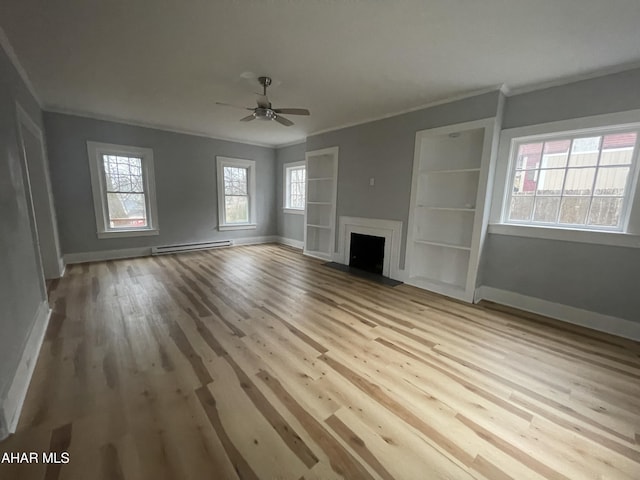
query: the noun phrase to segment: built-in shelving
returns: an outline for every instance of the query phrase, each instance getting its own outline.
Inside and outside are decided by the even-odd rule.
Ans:
[[[306,159],[307,196],[305,213],[304,254],[328,260],[332,260],[335,243],[335,230],[338,153],[337,146],[326,149],[307,152]]]
[[[472,301],[475,288],[480,247],[486,231],[487,182],[495,143],[496,119],[487,119],[418,132],[416,136],[416,141],[407,250],[408,283],[460,299]]]

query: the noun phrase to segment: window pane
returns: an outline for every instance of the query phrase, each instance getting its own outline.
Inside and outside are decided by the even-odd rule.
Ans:
[[[617,226],[620,218],[622,203],[622,198],[613,198],[602,197],[598,198],[593,198],[589,215],[589,225],[602,226]]]
[[[237,167],[224,167],[223,171],[225,195],[247,195],[247,168]]]
[[[226,223],[249,223],[249,218],[248,197],[244,196],[227,196],[225,199],[225,217]]]
[[[148,226],[146,208],[145,195],[136,193],[107,193],[109,220],[109,224],[110,228],[140,228]]]
[[[543,151],[543,155],[541,168],[566,167],[569,154],[569,149],[571,145],[571,140],[569,139],[545,142]]]
[[[533,218],[533,221],[538,222],[553,223],[557,222],[558,210],[560,203],[560,197],[536,197],[535,202],[535,206]]]
[[[514,179],[513,190],[513,195],[532,195],[535,193],[537,182],[537,176],[538,172],[534,170],[527,171],[523,171],[517,172]]]
[[[512,197],[510,206],[509,219],[512,220],[522,221],[525,220],[530,220],[533,208],[534,201],[534,197]]]
[[[593,184],[596,168],[581,168],[579,169],[568,169],[566,176],[566,180],[564,188],[564,195],[591,195],[592,193]]]
[[[603,142],[603,148],[600,161],[600,165],[623,165],[631,163],[633,156],[633,152],[637,137],[635,132],[630,133],[614,134],[605,136]]]
[[[107,191],[124,192],[135,192],[140,193],[144,192],[142,172],[142,159],[138,157],[131,157],[111,155],[103,155],[103,163],[106,187]]]
[[[625,189],[630,168],[628,167],[609,167],[607,168],[601,168],[598,170],[594,195],[620,196],[624,195]]]
[[[574,139],[571,150],[571,156],[569,162],[569,166],[589,166],[596,165],[598,160],[601,136],[593,137]]]
[[[542,154],[542,143],[536,143],[532,144],[524,144],[519,146],[517,159],[516,160],[516,169],[534,169],[539,167]]]
[[[590,197],[563,197],[561,203],[559,219],[559,223],[563,224],[584,225],[586,221],[586,217],[590,202]]]
[[[540,170],[538,174],[537,191],[537,195],[560,195],[562,192],[563,184],[565,173],[565,169],[553,169],[549,170]]]

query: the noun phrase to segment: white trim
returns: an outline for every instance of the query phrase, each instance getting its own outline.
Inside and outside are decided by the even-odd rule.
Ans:
[[[640,248],[640,235],[620,232],[609,232],[590,230],[572,229],[548,227],[529,225],[499,224],[489,224],[488,233],[493,234],[532,238],[604,245],[634,248]]]
[[[405,260],[405,268],[406,282],[417,287],[430,290],[468,302],[472,302],[478,276],[481,254],[483,250],[487,229],[495,166],[496,151],[499,130],[498,117],[487,117],[487,118],[418,131],[415,136],[414,156]],[[474,208],[469,210],[473,212],[473,222],[471,242],[469,246],[469,259],[467,265],[465,285],[455,285],[443,282],[436,278],[426,278],[423,272],[412,273],[412,259],[417,245],[416,218],[418,207],[418,201],[419,179],[421,175],[422,149],[423,141],[429,138],[480,129],[484,130],[478,177],[478,185]],[[499,101],[499,109],[504,102]],[[501,116],[500,110],[497,114]]]
[[[247,230],[256,228],[256,175],[255,160],[244,159],[220,156],[216,156],[216,171],[217,193],[218,219],[218,231],[233,230]],[[226,223],[225,210],[224,177],[223,170],[226,166],[243,168],[247,169],[247,179],[248,213],[249,221],[246,223]]]
[[[535,83],[509,89],[507,96],[514,96],[541,90],[562,86],[587,80],[606,76],[638,68],[640,68],[640,62],[637,61],[599,69],[590,72],[566,76],[548,81]]]
[[[233,246],[241,246],[262,244],[273,243],[279,243],[278,241],[279,237],[276,235],[267,235],[269,236],[264,236],[246,237],[230,239]]]
[[[628,129],[640,129],[640,109],[571,119],[513,128],[502,130],[500,137],[490,220],[491,225],[506,224],[506,209],[509,199],[514,157],[513,153],[516,143],[531,141],[544,137],[549,138],[554,136],[563,137],[581,135],[611,131],[620,131]],[[631,233],[640,233],[635,230],[640,229],[640,225],[634,225],[633,220],[636,210],[640,208],[640,202],[636,188],[640,168],[638,160],[640,137],[637,141],[632,165],[631,178],[629,193],[630,197],[626,202],[622,228]],[[564,228],[569,231],[576,232],[576,238],[581,230],[602,231],[602,228],[586,228],[576,229],[559,225],[557,228]],[[507,225],[517,225],[512,222]],[[610,230],[606,233],[616,233]]]
[[[302,250],[304,247],[304,242],[300,240],[296,240],[280,236],[276,239],[278,243]]]
[[[245,230],[253,230],[257,228],[257,225],[253,223],[248,223],[250,224],[235,224],[219,225],[218,228],[219,231],[224,231]]]
[[[65,254],[64,258],[67,265],[102,261],[144,257],[151,256],[153,247],[143,247],[123,249],[95,251],[91,252],[84,252]],[[273,235],[271,236],[263,236],[247,237],[227,239],[219,239],[222,240],[229,240],[231,243],[231,247],[235,246],[270,243],[279,243],[280,237]]]
[[[100,121],[104,121],[113,123],[157,130],[174,133],[228,142],[237,144],[248,145],[272,149],[277,147],[273,145],[236,139],[229,137],[224,137],[214,136],[206,133],[176,128],[164,125],[141,121],[129,120],[123,118],[95,113],[86,112],[78,110],[68,109],[55,106],[47,105],[42,109],[47,112],[84,118]],[[304,143],[306,139],[302,141],[298,140],[297,143]]]
[[[285,214],[304,215],[305,211],[305,209],[297,209],[287,208],[283,208],[283,213]]]
[[[337,191],[339,160],[339,146],[334,146],[321,149],[305,152],[306,173],[305,196],[304,231],[304,245],[303,254],[331,261],[335,252],[335,236],[337,204]],[[309,249],[307,241],[308,233],[308,228],[318,227],[309,223],[309,182],[317,178],[321,178],[331,181],[330,204],[330,216],[328,225],[321,227],[328,229],[330,233],[328,251],[317,251]],[[330,177],[311,177],[312,169],[309,168],[309,160],[315,156],[332,156],[332,171]]]
[[[102,232],[98,231],[96,236],[100,239],[111,238],[130,237],[151,236],[159,235],[159,229],[140,229],[132,228],[130,229],[123,229],[115,231],[108,231]]]
[[[628,320],[545,300],[487,286],[481,286],[476,291],[474,302],[477,303],[481,300],[485,300],[546,316],[573,324],[634,340],[640,340],[640,323]]]
[[[301,140],[297,140],[282,144],[279,144],[273,148],[278,149],[289,147],[306,143],[306,136],[305,138]]]
[[[47,152],[44,135],[40,126],[35,122],[17,100],[16,102],[17,122],[24,161],[29,177],[29,183],[31,184],[34,173],[40,172],[46,192],[46,211],[40,210],[40,216],[36,215],[36,209],[34,203],[34,220],[39,234],[38,241],[44,276],[48,279],[60,278],[62,271],[62,257],[60,245],[57,218],[54,205]],[[40,152],[40,162],[30,162],[27,154],[22,127],[26,128],[39,142]],[[43,251],[43,240],[47,246]],[[33,198],[33,191],[30,192]]]
[[[0,400],[0,441],[11,433],[15,433],[19,418],[44,339],[51,313],[47,300],[39,304],[32,322],[32,326],[23,350],[21,358],[11,384],[8,389],[5,397]]]
[[[505,84],[501,84],[490,87],[460,94],[451,96],[425,104],[418,106],[409,108],[391,113],[373,117],[364,120],[360,120],[338,126],[325,129],[307,134],[307,138],[318,135],[334,131],[348,128],[402,115],[413,112],[430,108],[441,105],[455,102],[494,92],[501,92],[505,95],[509,90]]]
[[[110,250],[106,250],[90,252],[84,252],[65,254],[64,259],[67,265],[118,259],[142,257],[151,255],[151,247],[137,247],[139,248],[134,248]]]
[[[398,280],[400,276],[399,270],[400,252],[402,240],[402,222],[393,220],[363,218],[359,217],[339,216],[338,253],[334,257],[338,263],[349,265],[350,259],[350,253],[351,233],[361,234],[382,237],[385,239],[383,266],[383,276]]]
[[[97,232],[98,239],[117,237],[127,237],[153,235],[157,235],[159,230],[155,184],[153,149],[134,146],[87,141],[87,148],[90,170],[91,183]],[[118,154],[142,157],[141,165],[143,177],[148,228],[113,229],[108,227],[109,223],[109,217],[106,198],[106,187],[102,155]]]
[[[290,186],[290,182],[289,169],[296,169],[305,168],[305,206],[306,204],[306,160],[301,160],[303,161],[298,161],[286,163],[283,164],[283,212],[289,214],[295,214],[304,215],[305,208],[301,208],[299,209],[286,206],[288,205]]]
[[[35,100],[41,109],[43,108],[43,104],[30,80],[26,71],[23,67],[4,30],[0,26],[0,46],[4,51],[20,77]]]

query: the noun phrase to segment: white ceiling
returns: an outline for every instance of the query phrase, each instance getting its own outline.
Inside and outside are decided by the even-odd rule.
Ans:
[[[397,112],[456,95],[503,84],[514,88],[640,61],[640,0],[317,0],[1,0],[0,22],[46,109],[68,111],[255,143],[279,145],[299,140],[312,133]],[[281,83],[269,91],[274,107],[309,107],[311,117],[290,117],[297,125],[287,128],[273,122],[238,123],[248,112],[215,105],[217,101],[253,106],[258,85],[240,77],[243,72],[272,76]]]

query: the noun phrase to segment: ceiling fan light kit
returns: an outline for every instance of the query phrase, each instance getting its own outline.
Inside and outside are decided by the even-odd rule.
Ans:
[[[272,82],[272,78],[265,76],[261,76],[257,78],[263,89],[263,93],[257,97],[257,107],[238,107],[225,103],[217,102],[218,105],[231,106],[236,108],[240,108],[248,110],[253,110],[253,113],[239,120],[245,122],[251,121],[255,119],[266,121],[274,120],[284,126],[291,126],[295,123],[279,114],[298,115],[310,115],[309,110],[300,108],[272,108],[272,105],[267,96],[267,88]]]

